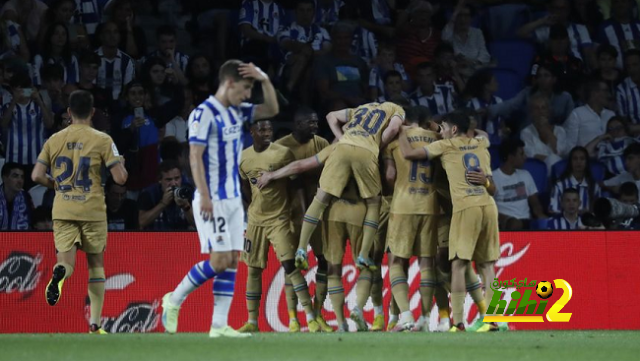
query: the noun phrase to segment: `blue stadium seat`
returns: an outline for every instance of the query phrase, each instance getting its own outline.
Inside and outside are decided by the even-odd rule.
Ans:
[[[600,162],[596,160],[590,160],[590,167],[591,173],[595,181],[599,182],[604,180],[606,169],[604,165]],[[553,182],[557,181],[565,170],[569,161],[565,159],[558,162],[552,166],[552,171],[551,178]]]
[[[530,74],[532,65],[536,52],[534,44],[529,41],[523,40],[502,40],[489,43],[488,49],[493,58],[497,61],[497,65],[499,68],[510,69],[517,73],[521,80],[524,80]]]
[[[511,99],[521,91],[524,87],[523,81],[521,77],[515,71],[510,69],[497,68],[491,70],[496,79],[499,85],[499,89],[496,95],[505,100]]]
[[[547,167],[545,163],[537,159],[533,158],[529,158],[525,161],[524,168],[526,170],[531,174],[535,183],[539,193],[545,193],[547,189],[548,182],[547,173]]]
[[[497,169],[500,165],[499,148],[499,146],[494,145],[490,145],[489,151],[491,158],[491,169],[493,170]]]
[[[506,5],[493,6],[489,7],[484,15],[485,23],[487,30],[487,36],[490,40],[513,39],[517,37],[517,32],[520,27],[530,21],[530,10],[528,5],[518,4],[504,4]]]
[[[532,219],[530,222],[530,229],[533,230],[547,230],[548,228],[548,220],[549,219],[546,218],[542,219]]]
[[[559,161],[552,166],[551,177],[552,182],[556,182],[560,177],[567,167],[568,161],[567,159],[562,159],[564,160]]]

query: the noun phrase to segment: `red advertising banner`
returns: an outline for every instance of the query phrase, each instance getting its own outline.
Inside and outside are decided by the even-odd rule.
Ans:
[[[561,312],[573,314],[569,323],[512,323],[510,328],[526,330],[563,329],[640,329],[640,312],[636,309],[640,303],[640,244],[637,232],[526,232],[528,233],[501,233],[501,258],[495,266],[499,280],[524,279],[542,281],[565,280],[572,286],[573,296]],[[160,320],[162,295],[173,290],[192,266],[208,256],[201,255],[195,233],[110,233],[105,259],[106,283],[106,298],[103,314],[103,328],[110,332],[163,332]],[[45,288],[55,261],[52,233],[18,233],[2,232],[0,236],[0,333],[87,332],[88,326],[87,268],[85,256],[79,251],[74,274],[65,284],[61,300],[56,307],[47,306],[44,298]],[[271,262],[263,275],[263,290],[260,329],[264,331],[287,331],[288,320],[284,290],[284,273],[271,252]],[[178,332],[204,332],[209,329],[213,304],[211,282],[191,294],[182,306]],[[238,328],[246,321],[245,293],[246,267],[241,264],[237,278],[236,293],[230,315],[230,326]],[[356,268],[350,260],[345,265],[343,275],[348,310],[355,305]],[[417,262],[413,261],[408,274],[410,285],[410,304],[417,317],[419,310],[419,271]],[[468,322],[472,322],[478,312],[468,296],[464,310]],[[331,305],[327,298],[323,312],[330,325],[337,327]],[[385,281],[384,298],[386,307],[390,297],[387,266],[383,266]],[[315,266],[314,262],[305,276],[314,292]],[[369,302],[364,311],[369,323],[373,320],[373,306]],[[548,310],[563,293],[558,288],[549,300]],[[437,325],[438,312],[433,310],[430,322],[432,329]],[[504,295],[508,302],[514,289],[506,289]],[[299,320],[305,320],[304,312],[299,308]]]

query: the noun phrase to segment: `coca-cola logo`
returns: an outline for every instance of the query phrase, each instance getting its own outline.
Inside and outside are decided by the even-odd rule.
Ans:
[[[28,253],[16,252],[12,252],[0,265],[0,293],[5,293],[9,294],[14,292],[25,293],[25,298],[31,295],[31,293],[37,286],[43,273],[37,268],[43,259],[43,255],[39,253],[34,256]]]

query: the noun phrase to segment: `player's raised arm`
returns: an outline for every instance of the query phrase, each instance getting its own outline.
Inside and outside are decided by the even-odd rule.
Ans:
[[[343,110],[334,111],[327,114],[326,118],[329,125],[333,133],[337,140],[338,140],[342,137],[344,133],[342,128],[343,124],[347,123],[349,119],[348,117],[349,109],[341,109]]]
[[[384,131],[382,135],[381,142],[381,147],[383,147],[390,143],[398,134],[403,122],[403,120],[400,116],[396,115],[392,117],[388,126]]]
[[[403,155],[405,159],[412,160],[416,160],[427,159],[427,154],[424,148],[418,148],[416,149],[412,148],[407,138],[407,135],[403,127],[400,128],[400,133],[398,137],[399,145]]]
[[[275,89],[272,84],[266,73],[252,63],[242,64],[239,67],[239,73],[242,77],[252,79],[261,83],[264,100],[263,104],[256,105],[253,120],[254,121],[271,118],[279,113],[279,106]]]
[[[275,171],[271,172],[265,172],[261,174],[260,179],[259,177],[256,184],[260,190],[261,189],[268,185],[272,180],[276,180],[288,177],[302,173],[322,166],[322,163],[319,162],[316,156],[312,156],[305,159],[298,160],[291,163]]]

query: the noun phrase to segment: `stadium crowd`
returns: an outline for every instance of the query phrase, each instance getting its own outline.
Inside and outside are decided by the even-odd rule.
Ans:
[[[2,184],[0,188],[0,230],[50,230],[53,191],[34,184],[29,177],[46,138],[70,124],[66,110],[70,93],[81,88],[94,94],[96,110],[92,126],[111,135],[125,158],[130,181],[124,187],[104,178],[109,230],[180,230],[195,229],[189,203],[165,191],[192,183],[188,164],[187,119],[191,111],[217,89],[217,70],[226,59],[236,57],[264,69],[276,85],[281,111],[275,120],[277,139],[291,133],[293,113],[300,106],[312,107],[320,116],[320,135],[331,135],[323,116],[327,112],[400,96],[427,108],[436,120],[457,109],[470,108],[476,111],[477,127],[489,133],[500,226],[502,230],[584,228],[579,215],[593,210],[594,200],[603,195],[615,196],[624,202],[637,203],[640,177],[640,0],[575,0],[523,1],[477,0],[442,1],[402,0],[233,0],[219,1],[175,0],[143,2],[128,0],[7,0],[0,10],[0,77]],[[164,24],[150,27],[148,18],[165,18]],[[638,226],[631,220],[616,226],[634,230]],[[248,129],[244,132],[244,147],[252,145]],[[188,32],[192,44],[181,41]],[[261,98],[259,86],[253,97]]]

